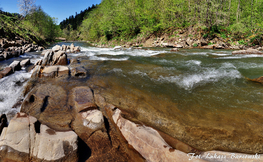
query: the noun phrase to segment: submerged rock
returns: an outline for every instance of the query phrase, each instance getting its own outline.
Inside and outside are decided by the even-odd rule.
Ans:
[[[246,78],[250,81],[251,81],[263,84],[263,76],[260,76],[262,77],[252,79]]]
[[[81,77],[86,77],[87,75],[87,71],[82,67],[75,67],[71,69],[71,74],[72,76]]]
[[[176,150],[168,144],[166,142],[157,131],[152,128],[142,125],[136,124],[128,120],[123,118],[120,114],[122,112],[118,109],[116,109],[113,115],[113,119],[114,121],[117,125],[122,133],[122,134],[131,146],[132,146],[148,161],[156,162],[161,161],[176,161],[180,159],[180,161],[187,161],[190,159],[189,158],[186,153]],[[202,161],[204,160],[199,159],[195,159],[195,161]]]

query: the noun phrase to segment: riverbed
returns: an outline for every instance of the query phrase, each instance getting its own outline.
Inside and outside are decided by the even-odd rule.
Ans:
[[[69,59],[78,59],[80,66],[84,67],[88,72],[88,76],[74,81],[70,81],[70,84],[81,84],[90,86],[94,89],[94,93],[100,93],[107,101],[128,112],[127,118],[140,121],[147,125],[164,132],[192,146],[201,150],[208,150],[215,149],[220,150],[252,153],[263,152],[260,142],[263,138],[263,128],[260,127],[263,123],[263,85],[246,80],[249,78],[256,78],[263,75],[263,55],[233,55],[231,50],[186,49],[180,49],[176,52],[171,52],[170,48],[129,48],[121,49],[93,47],[86,43],[82,42],[74,42],[74,46],[81,46],[82,52],[68,55]],[[31,73],[24,69],[0,80],[0,114],[19,111],[20,107],[12,108],[14,104],[23,98],[22,94],[23,88],[30,77]],[[14,58],[10,60],[0,62],[0,68],[6,67],[14,60],[19,59],[30,58],[33,63],[43,57],[38,51],[34,53],[27,53],[19,58]],[[66,43],[58,43],[59,45],[63,44],[70,45],[71,41]],[[68,86],[65,83],[61,85]]]

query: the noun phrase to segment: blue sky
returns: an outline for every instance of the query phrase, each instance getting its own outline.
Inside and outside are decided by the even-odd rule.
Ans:
[[[49,16],[58,18],[58,23],[72,15],[75,15],[76,11],[78,13],[80,13],[81,10],[84,10],[93,4],[98,4],[102,1],[100,0],[36,0],[36,5],[39,6],[39,4],[42,8]],[[19,13],[19,10],[17,4],[17,0],[0,0],[0,8],[2,8],[4,12],[5,11],[12,13]]]

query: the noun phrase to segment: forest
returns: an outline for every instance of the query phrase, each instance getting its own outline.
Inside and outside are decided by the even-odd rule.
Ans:
[[[86,15],[81,23],[74,23],[78,26],[75,26],[71,23],[66,23],[60,24],[60,28],[68,30],[63,33],[71,33],[78,36],[78,39],[96,41],[108,41],[114,39],[123,39],[128,40],[140,36],[147,36],[154,33],[172,31],[179,28],[182,29],[192,27],[196,30],[208,31],[207,34],[219,33],[221,37],[233,36],[237,39],[251,39],[262,38],[263,18],[263,0],[249,0],[245,1],[239,0],[162,0],[103,0],[100,5],[96,6],[93,10]],[[205,38],[208,35],[204,34]],[[71,24],[71,28],[68,27]]]
[[[20,14],[16,13],[11,13],[3,11],[0,7],[0,38],[7,38],[14,39],[14,37],[19,37],[24,38],[24,39],[37,44],[46,44],[46,43],[54,41],[56,37],[60,36],[61,35],[61,31],[59,27],[60,26],[56,24],[56,19],[51,17],[46,13],[44,11],[41,7],[42,6],[36,6],[36,5],[32,3],[28,4],[23,3],[21,0],[21,4],[20,9],[21,13]]]

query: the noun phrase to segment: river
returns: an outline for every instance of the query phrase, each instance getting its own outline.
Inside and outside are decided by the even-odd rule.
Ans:
[[[78,45],[82,47],[82,52],[74,54],[68,54],[69,58],[77,58],[81,61],[82,66],[89,70],[89,76],[82,82],[88,82],[106,98],[110,102],[128,111],[134,115],[132,118],[138,119],[149,125],[165,132],[191,145],[200,149],[211,148],[209,144],[204,146],[200,143],[210,138],[216,139],[229,138],[228,140],[235,140],[234,136],[242,136],[236,140],[244,145],[249,138],[258,138],[262,136],[263,130],[261,127],[263,123],[263,86],[259,84],[249,81],[245,78],[256,78],[263,75],[263,55],[232,55],[230,50],[185,49],[181,49],[177,52],[171,52],[169,48],[144,48],[140,49],[132,48],[124,49],[102,48],[92,47],[88,44],[83,42],[74,42],[74,45]],[[22,98],[21,95],[24,86],[32,73],[22,70],[0,80],[0,113],[14,112],[19,111],[19,107],[15,109],[11,107]],[[42,57],[39,52],[34,53],[27,53],[18,59],[30,58],[33,63]],[[17,58],[10,60],[0,62],[0,68],[3,68]],[[219,146],[220,142],[214,148],[227,150]],[[71,41],[67,43],[58,43],[59,45],[63,44],[70,45]]]

